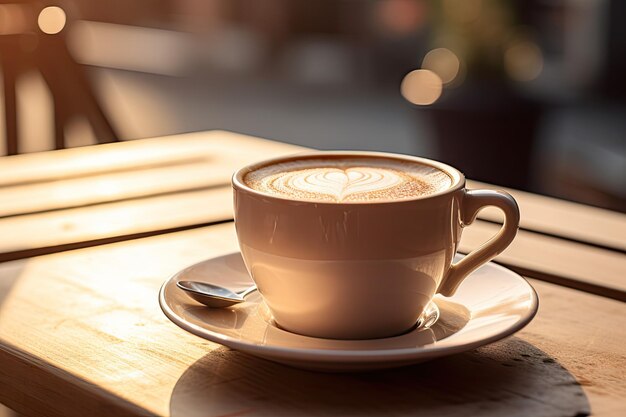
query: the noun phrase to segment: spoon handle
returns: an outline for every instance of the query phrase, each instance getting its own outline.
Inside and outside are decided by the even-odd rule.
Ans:
[[[257,286],[256,285],[252,285],[252,286],[242,291],[237,293],[239,295],[243,298],[244,298],[251,293],[257,290]]]

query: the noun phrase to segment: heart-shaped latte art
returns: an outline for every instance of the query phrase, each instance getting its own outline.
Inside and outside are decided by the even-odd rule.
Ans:
[[[345,169],[334,168],[310,169],[285,173],[276,179],[274,187],[278,189],[288,189],[316,195],[328,196],[337,201],[342,201],[351,196],[379,191],[399,185],[403,182],[403,178],[399,175],[390,170],[373,167],[353,167]]]
[[[260,167],[245,174],[244,181],[246,185],[255,190],[270,196],[283,197],[290,200],[297,200],[319,202],[353,203],[360,202],[382,202],[411,199],[431,194],[449,187],[451,183],[451,177],[443,171],[422,163],[387,158],[357,157],[349,156],[345,158],[307,158],[290,160]]]

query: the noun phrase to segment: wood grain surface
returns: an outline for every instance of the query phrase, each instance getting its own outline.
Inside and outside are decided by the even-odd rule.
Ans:
[[[236,251],[229,180],[234,169],[254,161],[304,150],[300,147],[218,131],[0,158],[0,263],[0,278],[0,401],[29,416],[107,415],[240,416],[271,415],[540,415],[545,416],[626,415],[626,333],[624,329],[626,282],[626,215],[512,190],[522,212],[521,229],[513,245],[496,260],[518,272],[549,282],[531,281],[540,295],[540,310],[534,322],[514,337],[475,351],[403,369],[375,373],[335,375],[300,371],[247,356],[185,333],[165,319],[157,304],[157,288],[172,274],[190,263]],[[460,251],[468,252],[498,232],[500,213],[486,208],[464,233]],[[470,188],[500,188],[490,185],[468,181]],[[99,245],[90,249],[68,250]]]
[[[598,414],[619,416],[625,414],[626,332],[620,322],[626,313],[626,304],[551,284],[532,281],[540,296],[540,310],[535,320],[515,337],[475,351],[403,369],[375,373],[336,375],[301,371],[249,357],[191,335],[169,322],[158,308],[157,293],[161,283],[180,268],[206,258],[233,252],[237,247],[232,223],[211,227],[7,263],[0,265],[0,401],[20,412],[30,415],[76,416],[145,415],[202,416],[247,415],[473,415],[542,415],[549,416]]]
[[[214,131],[91,147],[9,157],[0,160],[0,234],[11,238],[0,239],[0,261],[4,261],[204,226],[233,218],[229,181],[232,171],[252,161],[300,151],[304,148],[226,132]],[[508,189],[518,200],[522,214],[522,229],[512,247],[497,260],[530,276],[622,300],[626,299],[626,260],[622,249],[626,242],[626,215]],[[475,246],[495,232],[501,217],[496,209],[484,209],[478,217],[485,220],[467,229],[461,250]],[[499,188],[491,185],[469,181],[468,186],[474,188]],[[599,274],[596,265],[605,265]]]
[[[72,149],[50,152],[40,155],[32,155],[32,161],[24,155],[0,159],[0,172],[7,174],[0,192],[0,218],[5,217],[113,202],[133,200],[150,196],[170,195],[179,192],[205,189],[228,185],[233,172],[238,168],[257,160],[302,151],[301,147],[225,132],[205,132],[140,141],[105,145],[92,149]],[[165,160],[164,149],[173,151],[171,161]],[[65,164],[67,172],[61,173],[57,167]],[[18,178],[13,171],[23,172],[23,179]],[[107,162],[111,164],[110,171],[103,172]]]
[[[626,301],[626,256],[612,251],[571,241],[520,230],[511,245],[501,254],[496,257],[495,261],[531,277],[583,290],[588,292]],[[464,229],[459,249],[462,253],[467,253],[492,237],[499,231],[500,225],[479,221]]]
[[[182,193],[173,196],[159,196],[136,201],[127,201],[66,210],[61,212],[43,213],[0,219],[0,232],[11,239],[0,240],[0,261],[5,261],[78,248],[199,227],[232,219],[232,191],[228,186],[213,189]],[[526,231],[521,229],[512,245],[502,254],[497,257],[497,261],[525,275],[621,300],[626,302],[626,256],[614,251]],[[465,253],[481,244],[497,233],[500,225],[478,221],[465,229],[459,250]],[[26,230],[33,230],[37,233],[22,233]],[[598,265],[602,265],[602,274],[598,269]]]
[[[175,166],[182,166],[195,162],[210,160],[216,163],[222,163],[221,159],[228,157],[239,160],[248,156],[257,159],[264,159],[289,148],[296,152],[306,148],[225,131],[206,131],[109,144],[20,155],[0,158],[0,170],[3,174],[0,178],[0,186],[10,186],[63,180],[110,173],[139,171],[146,169]]]
[[[467,183],[468,188],[476,188],[497,189],[506,191],[513,195],[520,205],[521,219],[520,225],[523,229],[574,241],[594,245],[621,253],[626,255],[626,215],[616,212],[558,199],[470,180]],[[501,215],[496,209],[488,208],[480,213],[479,218],[496,222],[501,222]]]
[[[140,235],[153,235],[180,229],[197,227],[225,220],[229,221],[233,218],[232,199],[232,192],[229,185],[200,191],[184,192],[174,195],[156,196],[139,200],[116,202],[52,212],[40,213],[0,219],[0,235],[11,236],[11,239],[0,240],[0,261],[6,261],[105,243],[136,238]],[[25,230],[36,230],[36,233],[24,233]]]
[[[0,158],[0,216],[12,216],[74,207],[86,204],[100,204],[125,200],[140,200],[147,197],[226,186],[234,170],[253,161],[306,150],[298,146],[222,131],[211,131],[72,149]],[[612,249],[622,253],[626,252],[626,216],[610,211],[474,181],[468,181],[468,188],[504,189],[514,195],[522,209],[521,228],[528,230]],[[501,220],[497,210],[486,209],[480,213],[479,218],[496,222]]]

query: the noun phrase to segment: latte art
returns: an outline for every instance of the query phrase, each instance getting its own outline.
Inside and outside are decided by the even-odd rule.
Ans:
[[[273,195],[296,199],[326,202],[347,202],[392,200],[413,198],[434,193],[450,186],[451,180],[447,174],[432,167],[409,162],[380,159],[347,158],[345,159],[303,159],[267,166],[247,174],[244,180],[251,188]]]
[[[379,191],[396,186],[402,182],[402,178],[394,172],[371,167],[356,167],[344,170],[333,168],[322,168],[288,172],[276,178],[271,187],[282,190],[289,190],[293,193],[303,192],[318,195],[328,196],[338,201],[343,201],[354,195]]]

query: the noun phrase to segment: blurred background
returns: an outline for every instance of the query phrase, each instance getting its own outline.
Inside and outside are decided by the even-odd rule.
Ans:
[[[364,149],[406,153],[439,159],[460,168],[470,178],[626,212],[626,24],[626,2],[615,0],[448,0],[436,1],[414,0],[112,0],[0,1],[0,65],[3,79],[0,106],[0,155],[32,152],[211,129],[224,129],[322,149]]]

